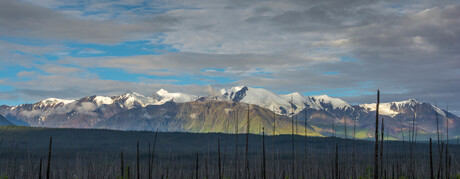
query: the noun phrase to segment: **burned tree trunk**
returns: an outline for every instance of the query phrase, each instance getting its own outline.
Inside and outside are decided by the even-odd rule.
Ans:
[[[378,89],[377,91],[377,95],[376,112],[375,130],[375,143],[374,160],[374,179],[378,179],[379,177],[378,155],[379,147],[379,142],[378,144],[379,138],[379,113],[380,93]]]

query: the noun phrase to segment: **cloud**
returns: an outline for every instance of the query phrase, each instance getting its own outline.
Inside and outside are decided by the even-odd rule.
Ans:
[[[84,71],[84,69],[72,67],[62,66],[64,65],[48,64],[44,64],[46,65],[41,65],[37,67],[47,73],[54,74],[67,74],[76,73]]]
[[[50,9],[23,2],[10,0],[0,1],[0,34],[3,36],[11,36],[25,38],[56,40],[75,40],[84,42],[101,43],[115,43],[127,40],[146,38],[150,34],[167,30],[158,24],[151,24],[143,23],[135,24],[121,23],[109,20],[95,20],[75,18],[59,12],[54,11]]]
[[[38,73],[35,71],[22,71],[16,74],[17,76],[22,78],[26,77],[30,77],[35,75]]]
[[[90,102],[82,102],[80,105],[75,108],[75,111],[78,113],[92,115],[98,115],[92,111],[97,110],[97,106],[94,104]]]
[[[39,101],[51,97],[67,99],[78,99],[85,96],[99,95],[106,96],[114,96],[129,92],[137,92],[148,96],[153,94],[156,91],[162,88],[173,92],[178,91],[203,96],[208,94],[207,87],[198,85],[183,85],[165,84],[154,82],[148,80],[137,82],[121,81],[100,79],[97,75],[91,74],[87,72],[80,72],[80,74],[37,74],[31,80],[23,81],[25,80],[17,81],[6,80],[3,84],[16,87],[14,89],[5,93],[17,96],[23,100],[28,101]],[[1,94],[0,97],[4,97]]]
[[[106,52],[102,51],[93,49],[82,49],[82,50],[77,53],[80,54],[103,54]]]
[[[240,85],[263,87],[277,91],[297,91],[301,92],[322,91],[351,94],[344,97],[352,103],[373,102],[375,89],[380,87],[387,100],[402,100],[412,97],[425,101],[437,101],[451,104],[455,108],[460,108],[458,94],[460,70],[460,40],[460,3],[451,1],[397,1],[387,0],[375,1],[355,0],[333,1],[294,0],[282,1],[231,1],[227,0],[150,2],[134,1],[99,1],[84,2],[70,1],[20,2],[7,0],[0,3],[0,35],[9,36],[63,41],[68,40],[83,43],[110,44],[141,39],[150,41],[151,45],[171,46],[175,52],[166,52],[156,55],[109,56],[91,48],[85,49],[77,53],[105,55],[100,57],[77,58],[58,54],[70,50],[58,42],[53,45],[40,47],[23,45],[0,41],[2,62],[33,66],[50,74],[40,75],[29,81],[8,81],[22,97],[37,99],[41,95],[49,96],[56,95],[77,97],[90,94],[117,94],[125,90],[151,93],[152,89],[168,87],[172,89],[205,93],[207,87],[195,85],[183,86],[170,84],[182,77],[198,79],[216,88]],[[162,79],[142,79],[138,82],[131,82],[100,79],[97,73],[90,73],[88,69],[95,68],[122,69],[123,73],[153,75]],[[231,83],[213,84],[208,80],[213,77],[232,78]],[[59,57],[58,61],[49,62],[44,58],[46,53],[52,53]],[[341,60],[345,56],[355,60]],[[338,72],[332,76],[324,72]],[[24,53],[15,53],[19,49]]]
[[[269,55],[240,54],[232,55],[234,54],[224,55],[193,53],[168,53],[160,55],[149,55],[122,57],[107,57],[85,58],[67,58],[59,61],[59,63],[77,65],[84,67],[93,67],[116,68],[123,69],[131,73],[139,73],[157,75],[190,74],[199,74],[208,72],[201,69],[210,68],[226,69],[225,72],[234,73],[235,75],[255,72],[254,69],[259,68],[269,70],[275,70],[281,68],[292,68],[301,65],[306,65],[315,60],[308,60],[278,55]],[[280,60],[282,58],[285,60]]]

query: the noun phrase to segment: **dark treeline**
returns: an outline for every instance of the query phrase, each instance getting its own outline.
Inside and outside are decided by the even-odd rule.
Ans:
[[[38,178],[41,172],[42,178],[46,178],[48,165],[50,178],[117,178],[123,175],[128,178],[161,178],[206,178],[356,178],[360,177],[373,178],[374,170],[375,141],[346,139],[327,137],[323,138],[315,137],[310,137],[306,141],[304,136],[294,135],[294,159],[292,153],[292,135],[269,136],[255,135],[250,134],[248,138],[248,160],[245,159],[246,134],[240,134],[237,145],[235,134],[226,134],[170,133],[158,132],[155,142],[155,132],[116,131],[106,130],[78,129],[51,129],[20,127],[9,127],[0,146],[0,176],[7,176],[11,178]],[[449,142],[447,158],[445,152],[447,144],[437,145],[437,141],[433,139],[433,145],[430,152],[429,142],[425,141],[414,143],[384,140],[383,147],[384,151],[379,153],[379,170],[380,178],[412,177],[417,178],[435,178],[458,177],[460,173],[460,147],[455,140]],[[50,136],[52,136],[52,149],[50,166],[48,162]],[[236,148],[238,148],[238,158],[236,158]],[[6,127],[0,127],[3,132]]]

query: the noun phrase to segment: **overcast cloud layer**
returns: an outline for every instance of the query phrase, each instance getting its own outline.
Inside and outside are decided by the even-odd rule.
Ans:
[[[231,0],[143,1],[139,0],[121,1],[70,1],[38,0],[22,1],[0,0],[0,104],[15,104],[39,100],[47,97],[74,98],[90,95],[116,95],[130,90],[148,95],[161,88],[206,96],[209,86],[220,88],[241,85],[261,87],[281,93],[297,91],[306,95],[325,94],[342,98],[351,103],[363,103],[374,102],[376,88],[382,90],[382,101],[404,100],[411,98],[439,104],[441,108],[448,104],[451,111],[460,115],[460,1],[403,1],[335,0],[239,1]]]

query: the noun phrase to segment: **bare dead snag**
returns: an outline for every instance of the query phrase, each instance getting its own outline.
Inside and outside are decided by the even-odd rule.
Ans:
[[[374,160],[374,179],[378,179],[379,177],[378,155],[379,147],[379,142],[378,144],[379,136],[379,126],[378,128],[379,122],[379,110],[380,96],[380,92],[381,91],[377,90],[377,95],[376,112],[375,130],[375,143]]]
[[[266,179],[266,165],[265,150],[265,133],[264,128],[263,126],[262,131],[263,137],[262,135],[263,142],[262,153],[263,157],[262,162],[263,167],[262,176],[263,174],[263,179]]]
[[[48,158],[47,171],[46,175],[46,179],[47,179],[51,178],[49,177],[50,175],[50,165],[52,150],[52,136],[50,136],[49,149]]]
[[[121,163],[121,177],[124,178],[124,161],[123,156],[123,152],[122,150],[120,155]]]
[[[432,150],[432,140],[430,136],[429,150],[430,158],[430,178],[433,179],[434,179],[433,166]]]

